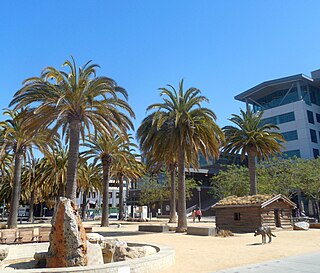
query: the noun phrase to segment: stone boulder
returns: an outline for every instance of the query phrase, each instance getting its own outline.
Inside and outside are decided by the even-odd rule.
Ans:
[[[9,246],[5,245],[1,245],[0,248],[0,262],[4,260],[8,255],[9,251]]]
[[[102,249],[103,259],[104,259],[104,263],[108,263],[116,261],[114,254],[115,255],[116,248],[123,246],[127,247],[127,243],[123,241],[121,241],[117,239],[108,239],[104,237],[103,236],[100,242],[100,245]]]
[[[50,239],[50,244],[47,256],[47,267],[51,268],[60,267],[85,266],[88,262],[87,255],[87,237],[76,206],[74,202],[67,198],[61,197],[58,204],[55,208],[55,213],[52,219],[52,227],[49,239]]]
[[[150,246],[133,247],[123,246],[118,246],[120,247],[116,247],[114,255],[114,261],[124,261],[139,258],[145,257],[145,256],[153,254],[157,252],[156,249]]]
[[[41,252],[36,252],[34,255],[34,259],[36,262],[37,269],[38,268],[45,268],[46,266],[47,252],[45,251]]]
[[[97,243],[101,244],[101,242],[106,238],[98,233],[87,233],[87,240],[92,243]]]
[[[104,259],[102,254],[102,250],[100,245],[96,243],[90,243],[88,240],[87,245],[87,255],[88,261],[87,265],[97,265],[104,264]]]
[[[294,230],[308,230],[310,226],[310,224],[309,223],[305,221],[300,221],[302,222],[295,222],[294,225]]]

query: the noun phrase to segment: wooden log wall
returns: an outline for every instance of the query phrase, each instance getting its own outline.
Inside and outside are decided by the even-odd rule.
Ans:
[[[230,208],[221,208],[216,210],[216,224],[217,228],[241,233],[244,232],[254,232],[255,229],[261,225],[260,208],[258,207],[234,207]],[[240,213],[240,220],[235,220],[235,213]]]
[[[219,229],[229,230],[233,232],[253,232],[258,227],[262,225],[266,225],[271,227],[272,229],[276,228],[275,214],[274,212],[276,208],[279,212],[279,216],[280,224],[281,228],[286,229],[292,229],[292,208],[286,203],[280,200],[273,203],[262,209],[259,207],[247,206],[249,207],[228,207],[220,208],[216,209],[216,227]],[[235,219],[235,213],[240,214],[240,219]]]

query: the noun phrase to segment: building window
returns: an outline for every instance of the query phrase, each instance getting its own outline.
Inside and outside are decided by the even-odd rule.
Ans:
[[[278,124],[280,124],[290,122],[295,120],[295,117],[294,112],[288,112],[290,113],[286,113],[278,116],[279,122],[278,120]]]
[[[294,131],[283,132],[282,134],[286,141],[290,141],[297,140],[298,138],[297,130],[292,130]]]
[[[319,156],[319,149],[313,149],[313,154],[314,158],[320,157]]]
[[[109,192],[109,197],[111,200],[112,196],[112,192]]]
[[[314,124],[315,123],[314,120],[313,112],[312,112],[308,110],[307,109],[307,113],[308,121],[309,123]]]
[[[261,120],[262,124],[274,124],[276,125],[293,121],[295,120],[295,117],[294,112],[290,112],[283,114],[277,116],[269,117]]]
[[[92,192],[92,198],[96,198],[96,192]]]
[[[119,192],[116,192],[116,198],[119,198]]]
[[[312,129],[310,129],[311,142],[312,141],[314,143],[318,143],[316,131]]]
[[[287,151],[283,152],[283,156],[285,157],[289,157],[288,158],[296,156],[297,157],[301,157],[300,150],[289,150],[291,151]]]
[[[88,197],[89,198],[91,198],[91,192],[89,192]]]
[[[240,213],[234,213],[234,220],[236,221],[240,221]]]
[[[320,122],[320,114],[316,113],[316,120],[319,124]]]

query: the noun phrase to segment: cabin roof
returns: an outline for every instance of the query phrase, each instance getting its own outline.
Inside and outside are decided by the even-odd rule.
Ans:
[[[274,202],[279,201],[277,200],[282,200],[286,203],[294,208],[296,207],[295,203],[286,197],[280,194],[278,195],[256,195],[239,197],[235,196],[229,196],[221,200],[212,206],[212,208],[216,208],[237,207],[259,207],[263,208]]]

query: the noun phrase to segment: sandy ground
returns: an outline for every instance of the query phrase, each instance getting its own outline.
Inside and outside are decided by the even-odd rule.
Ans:
[[[308,231],[293,231],[275,230],[274,233],[277,237],[273,239],[272,244],[261,245],[261,236],[255,238],[252,234],[235,234],[235,236],[223,238],[213,236],[209,237],[195,236],[171,232],[167,233],[152,233],[138,232],[138,223],[122,223],[121,227],[117,227],[117,222],[111,222],[110,227],[104,228],[99,227],[99,222],[93,222],[84,224],[93,226],[93,232],[98,232],[105,236],[112,236],[128,242],[142,242],[166,245],[174,248],[176,252],[175,261],[175,265],[162,273],[177,272],[212,272],[218,270],[255,263],[296,255],[320,251],[320,229],[312,229]],[[214,223],[210,221],[199,223],[193,223],[189,220],[188,225],[208,227],[213,227]],[[149,224],[160,224],[165,223],[169,220],[158,221],[159,222],[152,222]]]

